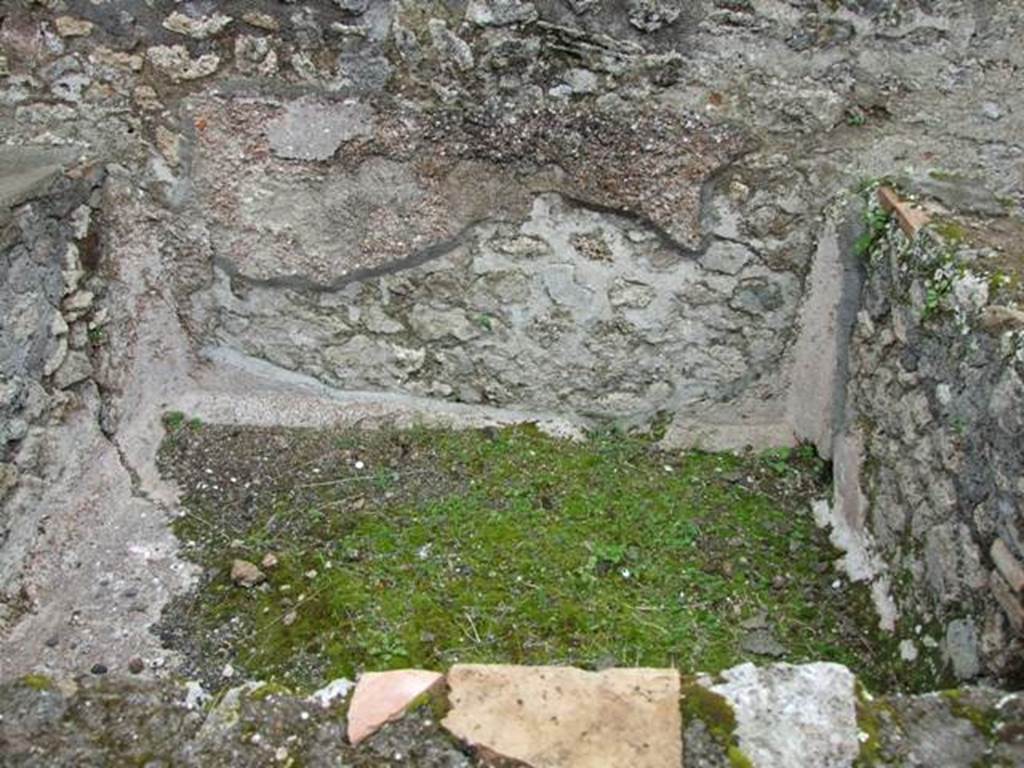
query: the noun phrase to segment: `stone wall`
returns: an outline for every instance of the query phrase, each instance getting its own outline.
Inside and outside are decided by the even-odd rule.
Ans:
[[[708,402],[739,399],[759,373],[776,374],[800,298],[800,282],[795,275],[767,270],[747,248],[719,242],[695,259],[664,243],[649,226],[573,204],[557,194],[537,196],[527,217],[509,223],[480,223],[446,252],[419,265],[321,291],[276,289],[221,275],[217,292],[221,341],[287,368],[302,370],[343,389],[393,391],[556,413],[648,423],[658,412],[698,416]],[[761,395],[783,400],[783,393],[762,385]]]
[[[877,584],[884,617],[900,637],[905,659],[937,649],[942,665],[960,679],[981,673],[1020,676],[1024,620],[1020,594],[1024,587],[1024,525],[1021,514],[1024,503],[1024,314],[1013,308],[1020,297],[1019,224],[1005,218],[937,218],[914,238],[909,238],[895,218],[883,225],[878,202],[873,198],[869,215],[879,229],[867,255],[867,280],[853,333],[844,428],[836,449],[837,526],[851,551],[847,563]],[[902,223],[913,231],[915,210]]]
[[[33,493],[51,469],[39,438],[47,424],[78,404],[74,390],[93,375],[89,349],[101,333],[105,317],[93,307],[99,284],[92,273],[98,236],[93,207],[103,176],[101,169],[78,162],[73,151],[6,147],[0,150],[0,548],[17,548],[22,539],[30,538],[37,522],[31,510]],[[0,557],[4,570],[19,558]],[[0,584],[10,583],[5,572],[0,571]],[[4,619],[0,602],[0,624]]]
[[[164,211],[146,225],[158,229],[180,318],[200,345],[228,347],[281,370],[311,374],[331,386],[559,413],[584,422],[664,423],[671,443],[712,448],[765,447],[812,439],[824,456],[830,452],[833,394],[842,382],[829,363],[836,340],[834,262],[815,279],[816,259],[836,257],[819,215],[823,204],[867,171],[905,157],[908,141],[937,162],[957,160],[1000,179],[1012,154],[985,119],[957,112],[957,136],[941,116],[920,129],[917,102],[932,103],[945,84],[934,74],[973,61],[963,94],[1006,90],[1005,45],[1018,19],[1011,9],[970,10],[961,3],[746,3],[386,2],[309,4],[230,0],[213,9],[170,2],[95,4],[62,0],[45,7],[18,1],[4,20],[0,139],[20,143],[42,137],[101,150],[131,171]],[[550,226],[570,238],[581,216],[621,245],[607,270],[565,238],[549,237],[529,267],[480,272],[488,232],[528,230],[539,208],[572,212]],[[390,289],[404,279],[416,285],[404,298]],[[997,117],[1008,130],[1018,118],[1011,109]],[[661,262],[630,272],[654,250]]]
[[[777,241],[739,230],[740,210],[762,210],[767,202],[734,171],[719,179],[722,168],[742,153],[743,134],[691,114],[648,105],[628,115],[596,104],[583,111],[564,104],[510,106],[499,112],[472,107],[416,109],[386,97],[284,99],[248,87],[223,99],[195,98],[189,107],[202,127],[176,156],[190,170],[196,219],[205,221],[214,256],[216,283],[204,302],[211,342],[317,378],[337,388],[424,396],[569,417],[588,423],[642,424],[673,421],[683,443],[713,445],[792,443],[795,433],[786,423],[788,365],[812,251],[804,233]],[[740,433],[722,438],[711,414]],[[744,428],[745,421],[766,427],[763,433]]]

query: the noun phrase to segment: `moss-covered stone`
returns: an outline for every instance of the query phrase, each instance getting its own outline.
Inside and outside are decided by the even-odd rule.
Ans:
[[[251,700],[256,701],[260,701],[276,695],[287,695],[291,692],[288,687],[275,683],[263,683],[257,688],[247,693],[246,697]]]
[[[704,723],[710,733],[723,745],[727,745],[732,741],[737,724],[734,710],[725,697],[713,692],[693,678],[683,680],[681,699],[681,708],[684,724],[698,718]]]
[[[861,744],[860,751],[855,764],[856,768],[873,768],[881,763],[882,731],[881,710],[885,705],[882,701],[875,699],[858,680],[855,686],[857,724],[860,732]]]
[[[956,717],[969,721],[986,739],[993,739],[996,734],[998,719],[998,712],[996,708],[991,706],[979,706],[973,703],[970,697],[961,689],[948,689],[942,692],[942,696],[947,700],[950,711]]]
[[[696,720],[703,723],[709,734],[720,747],[731,768],[753,768],[753,764],[740,748],[735,734],[737,723],[733,708],[726,698],[710,690],[695,678],[683,678],[680,705],[684,729]]]

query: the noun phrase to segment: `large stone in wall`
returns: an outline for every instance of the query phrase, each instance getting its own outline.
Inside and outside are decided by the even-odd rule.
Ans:
[[[493,665],[455,665],[448,673],[451,709],[441,724],[486,760],[510,761],[533,768],[596,768],[610,765],[633,766],[637,768],[680,768],[682,761],[681,721],[679,707],[680,681],[676,670],[646,669],[610,669],[598,673],[565,667]]]

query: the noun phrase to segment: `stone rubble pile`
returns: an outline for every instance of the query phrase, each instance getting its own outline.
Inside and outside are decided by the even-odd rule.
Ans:
[[[871,698],[847,669],[837,664],[818,663],[802,665],[739,666],[712,677],[687,678],[670,669],[610,669],[598,673],[565,667],[457,665],[445,675],[416,669],[364,674],[355,684],[341,679],[306,698],[270,684],[251,682],[228,691],[211,703],[194,690],[171,684],[85,680],[63,687],[38,676],[2,686],[0,700],[0,748],[17,765],[73,765],[145,759],[177,765],[238,765],[311,764],[447,766],[512,765],[545,768],[752,766],[759,768],[849,768],[855,765],[920,767],[1019,764],[1024,757],[1024,697],[973,687],[922,696]]]

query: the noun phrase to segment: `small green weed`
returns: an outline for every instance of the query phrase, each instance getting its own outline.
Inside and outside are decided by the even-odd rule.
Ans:
[[[87,333],[87,337],[90,343],[94,347],[102,346],[106,339],[106,334],[104,328],[100,327],[90,328]]]
[[[182,411],[171,411],[164,414],[162,418],[162,422],[167,433],[174,433],[186,427],[194,431],[201,429],[203,425],[202,420],[197,417],[188,418]]]
[[[869,255],[875,244],[885,231],[891,218],[890,214],[882,209],[869,207],[865,216],[866,229],[856,241],[854,247],[856,255],[862,258]]]
[[[965,227],[957,222],[950,219],[940,219],[932,223],[932,229],[950,244],[955,244],[962,243],[967,237],[967,231]]]
[[[960,182],[964,181],[964,176],[961,174],[940,169],[933,169],[928,172],[929,177],[937,181],[948,182]]]
[[[933,275],[930,279],[926,281],[924,304],[922,319],[927,319],[937,314],[942,308],[944,300],[952,292],[954,280],[952,276],[940,270]]]
[[[171,411],[166,413],[165,413],[162,420],[166,430],[169,432],[174,432],[181,428],[184,424],[186,419],[186,415],[179,411]]]

